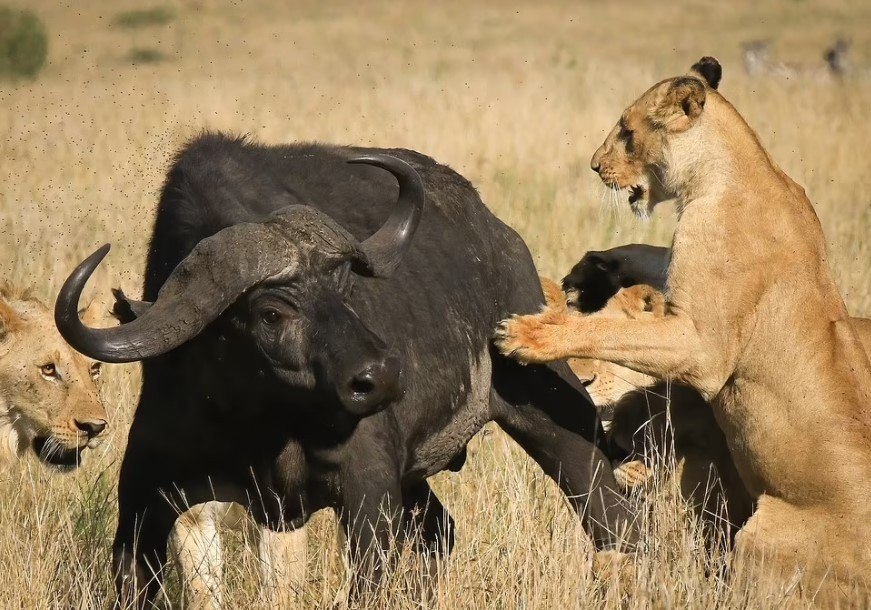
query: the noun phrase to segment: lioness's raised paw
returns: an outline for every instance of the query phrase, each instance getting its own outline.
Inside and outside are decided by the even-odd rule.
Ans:
[[[564,313],[546,307],[540,314],[532,315],[515,315],[499,323],[495,335],[495,344],[502,354],[513,357],[523,363],[543,363],[555,360],[561,357],[553,348],[555,344],[555,330],[563,321]]]
[[[649,478],[651,477],[652,473],[641,460],[634,460],[620,464],[614,468],[613,472],[615,480],[619,487],[625,491],[629,491],[646,483]]]

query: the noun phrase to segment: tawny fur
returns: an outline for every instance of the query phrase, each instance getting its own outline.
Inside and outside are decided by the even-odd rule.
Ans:
[[[724,518],[730,526],[740,527],[752,513],[752,501],[743,484],[731,458],[726,441],[713,416],[711,409],[696,391],[679,384],[666,384],[653,377],[604,360],[571,357],[569,364],[575,374],[581,379],[600,413],[610,409],[612,418],[608,430],[613,442],[630,456],[614,467],[615,480],[626,489],[643,485],[653,473],[646,464],[650,456],[673,453],[676,467],[675,475],[684,498],[702,519],[715,524]],[[658,291],[646,284],[621,289],[597,314],[618,319],[653,320],[665,317],[665,297]],[[566,296],[553,280],[542,278],[548,308],[559,310],[566,308]]]
[[[857,588],[867,595],[866,574],[871,558],[871,367],[829,270],[821,224],[803,190],[775,165],[755,134],[730,103],[696,73],[659,82],[629,107],[591,162],[608,186],[631,189],[634,210],[650,211],[657,202],[674,197],[679,216],[668,275],[668,314],[656,320],[629,320],[551,311],[504,320],[496,336],[500,349],[528,363],[570,357],[604,359],[653,376],[691,385],[710,401],[742,479],[758,507],[736,538],[736,567],[787,583],[797,578],[797,590],[827,602],[858,603],[846,593]]]
[[[108,417],[99,398],[95,380],[99,373],[99,364],[80,355],[67,345],[56,329],[51,311],[29,291],[3,281],[0,285],[0,465],[9,465],[34,450],[35,438],[48,438],[52,441],[45,445],[44,452],[81,451],[98,443],[99,435],[90,437],[81,429],[81,425],[92,424],[105,425]],[[98,315],[97,307],[89,307],[84,315],[91,320]]]

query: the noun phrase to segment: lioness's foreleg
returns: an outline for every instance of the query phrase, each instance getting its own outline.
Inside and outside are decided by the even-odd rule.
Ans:
[[[690,318],[682,314],[669,314],[662,318],[650,319],[620,319],[593,314],[583,315],[545,308],[540,314],[515,316],[501,322],[496,332],[496,344],[501,352],[527,363],[539,363],[573,357],[606,360],[661,379],[669,378],[679,380],[696,368],[701,350],[701,340]]]

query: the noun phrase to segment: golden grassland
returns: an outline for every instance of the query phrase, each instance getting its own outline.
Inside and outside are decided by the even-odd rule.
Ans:
[[[851,313],[871,316],[871,165],[869,161],[871,78],[750,78],[742,72],[740,43],[768,36],[780,57],[809,66],[820,65],[821,50],[839,34],[852,38],[856,63],[871,64],[871,4],[836,0],[760,0],[745,3],[565,2],[396,3],[272,2],[168,2],[169,23],[124,27],[115,20],[121,11],[142,7],[139,2],[69,2],[18,0],[45,19],[50,37],[50,63],[34,83],[3,84],[0,94],[0,277],[33,286],[49,300],[76,261],[107,240],[115,246],[89,294],[105,300],[112,285],[138,296],[151,219],[163,175],[175,149],[205,127],[247,133],[264,142],[307,140],[417,148],[452,166],[476,183],[489,206],[526,238],[542,272],[560,278],[585,251],[636,241],[667,244],[675,222],[669,209],[660,209],[650,223],[640,223],[608,196],[588,166],[591,155],[627,103],[657,79],[682,72],[703,54],[716,55],[724,65],[722,92],[735,103],[785,170],[807,189],[825,228],[832,267]],[[435,476],[434,486],[457,522],[457,547],[451,560],[440,565],[438,608],[770,608],[790,602],[780,593],[729,581],[725,554],[706,550],[699,526],[664,476],[640,502],[647,553],[638,558],[639,577],[632,586],[595,582],[589,574],[590,544],[556,487],[498,429],[475,438],[462,473]],[[109,606],[111,586],[109,559],[115,516],[115,481],[138,391],[137,366],[107,367],[102,392],[112,418],[111,435],[78,472],[61,477],[34,463],[3,473],[0,482],[0,608],[101,608]],[[308,581],[299,607],[343,607],[347,576],[337,553],[332,516],[320,513],[311,528]],[[269,607],[257,598],[254,557],[235,536],[226,575],[227,607]],[[411,558],[392,572],[380,594],[358,605],[373,608],[419,608],[419,602],[403,592],[420,571]],[[167,606],[177,602],[178,588],[170,579]]]

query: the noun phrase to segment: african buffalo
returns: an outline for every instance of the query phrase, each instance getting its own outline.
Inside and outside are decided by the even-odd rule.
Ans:
[[[544,301],[534,265],[523,240],[485,207],[472,185],[452,170],[415,151],[308,144],[264,146],[219,134],[206,134],[190,142],[175,159],[162,192],[146,266],[144,302],[119,301],[133,321],[111,329],[87,329],[75,313],[81,290],[109,248],[101,248],[77,267],[63,287],[56,306],[57,326],[72,346],[91,357],[110,362],[143,361],[143,386],[120,475],[118,527],[114,544],[115,581],[121,598],[145,605],[158,588],[169,534],[179,508],[213,500],[240,502],[260,525],[275,530],[300,527],[319,508],[334,507],[339,513],[357,560],[377,578],[382,567],[375,558],[393,535],[417,526],[428,551],[450,551],[450,519],[427,485],[427,477],[462,462],[468,441],[488,421],[497,421],[563,489],[598,549],[634,539],[631,516],[615,488],[595,407],[565,363],[525,367],[494,352],[490,337],[497,322],[508,314],[536,312]]]
[[[630,244],[603,251],[588,251],[561,282],[570,305],[583,313],[591,313],[599,310],[622,288],[640,284],[648,284],[664,291],[671,249],[643,244]]]

